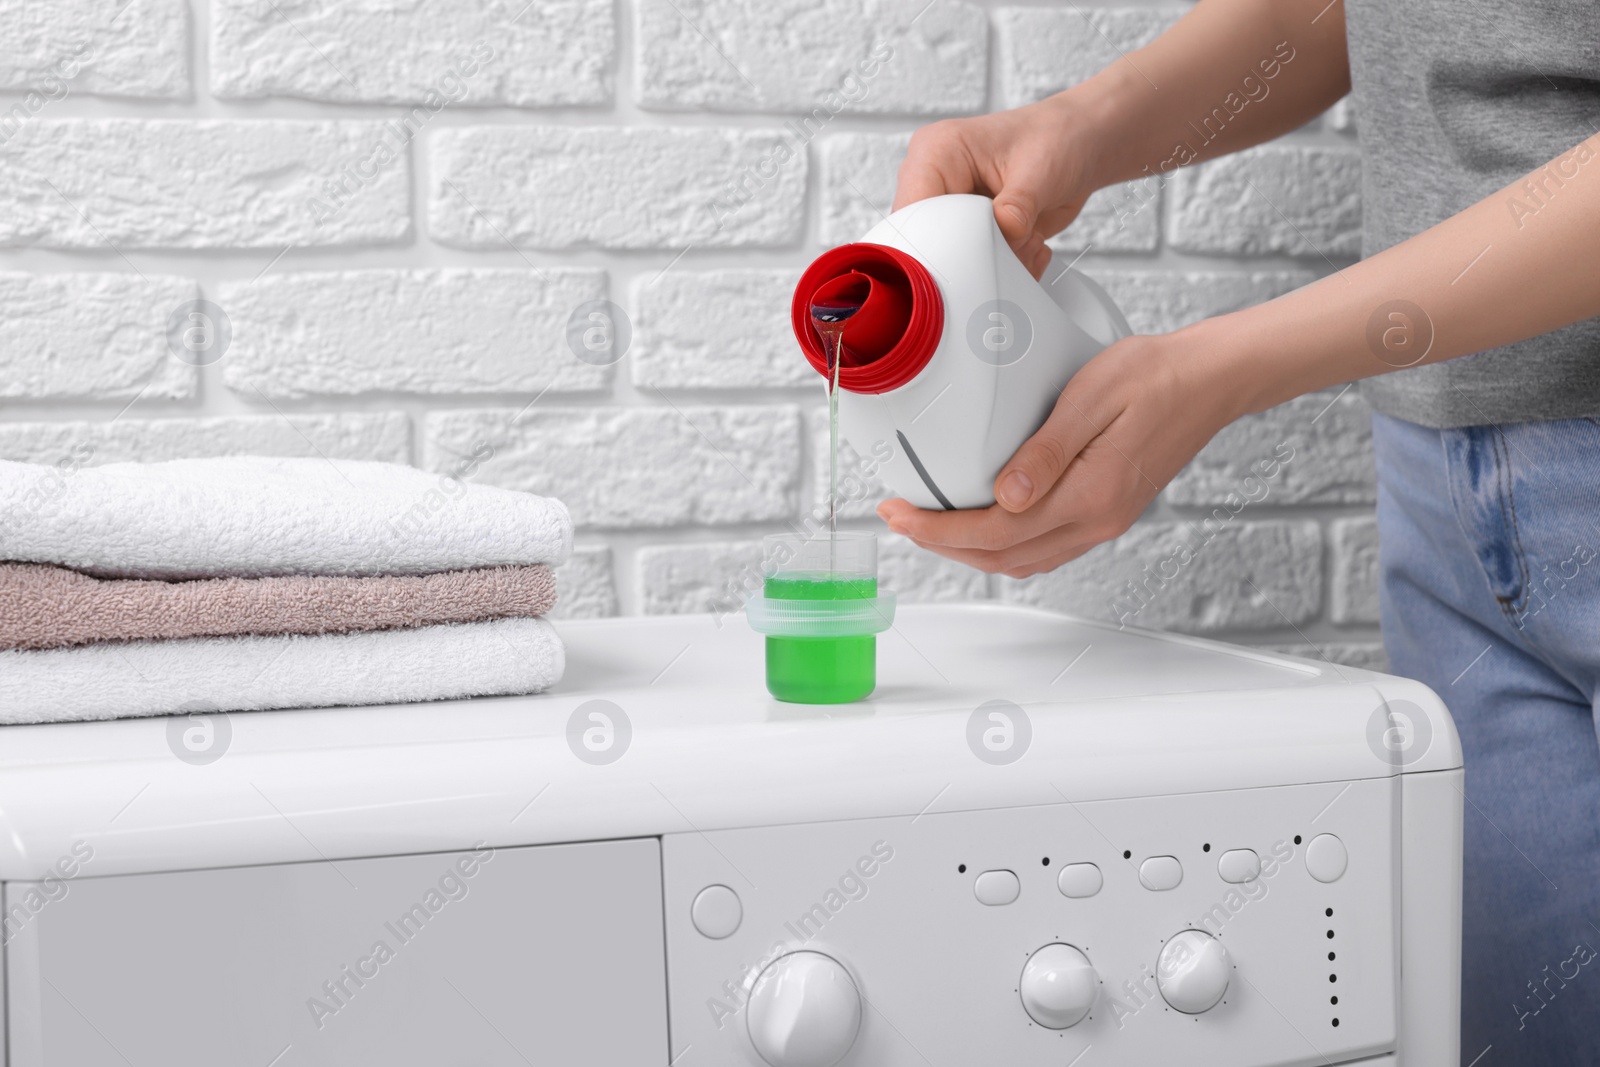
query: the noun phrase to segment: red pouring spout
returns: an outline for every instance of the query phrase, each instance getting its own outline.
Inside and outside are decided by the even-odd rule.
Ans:
[[[922,371],[938,346],[943,328],[943,300],[931,275],[919,261],[897,249],[877,244],[855,243],[841,246],[824,253],[802,274],[791,307],[792,328],[809,363],[826,378],[829,372],[827,354],[813,324],[812,307],[819,304],[858,303],[861,309],[844,321],[839,376],[840,388],[857,393],[884,393],[906,384]]]

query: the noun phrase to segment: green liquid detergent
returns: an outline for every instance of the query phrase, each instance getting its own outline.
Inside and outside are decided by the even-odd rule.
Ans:
[[[870,695],[876,684],[876,636],[871,634],[839,637],[766,637],[767,686],[772,696],[784,701],[821,704],[850,702]],[[814,302],[811,308],[812,322],[823,345],[829,370],[827,386],[830,422],[829,535],[833,539],[837,526],[838,469],[838,384],[843,352],[843,331],[848,320],[859,311],[866,296],[864,284],[857,290]],[[764,595],[770,599],[832,600],[871,599],[877,596],[877,578],[851,577],[830,573],[773,576],[765,580]]]
[[[872,693],[876,683],[876,638],[875,634],[841,637],[766,637],[766,669],[768,690],[777,700],[815,704],[843,703],[861,699]],[[823,574],[795,574],[765,579],[764,594],[768,599],[830,600],[871,599],[877,596],[877,578],[841,578]]]

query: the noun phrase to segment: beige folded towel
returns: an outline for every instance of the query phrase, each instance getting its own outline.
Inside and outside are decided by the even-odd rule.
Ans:
[[[544,615],[555,601],[555,580],[546,565],[505,566],[424,574],[359,577],[293,575],[255,578],[216,578],[176,581],[97,578],[52,564],[0,562],[0,649],[50,649],[108,641],[144,639],[176,639],[211,636],[348,633]]]

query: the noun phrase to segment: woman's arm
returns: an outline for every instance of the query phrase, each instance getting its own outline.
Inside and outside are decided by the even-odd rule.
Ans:
[[[1350,77],[1343,0],[1202,0],[1153,43],[1118,60],[1093,78],[1068,91],[1096,119],[1098,152],[1093,176],[1097,187],[1235,152],[1275,138],[1307,123],[1349,92]]]
[[[1038,276],[1050,258],[1044,241],[1067,226],[1097,188],[1146,175],[1158,176],[1178,166],[1261,143],[1307,122],[1349,91],[1349,75],[1342,2],[1326,0],[1203,0],[1151,45],[1126,55],[1087,82],[1035,104],[985,116],[939,122],[918,130],[900,170],[895,207],[945,193],[981,193],[994,198],[997,223],[1020,259]]]
[[[1231,352],[1218,352],[1217,371],[1238,381],[1237,413],[1258,411],[1308,391],[1426,363],[1435,363],[1524,340],[1600,314],[1600,267],[1596,267],[1596,247],[1600,240],[1600,135],[1596,135],[1503,189],[1415,237],[1301,289],[1257,307],[1196,324],[1189,332],[1200,347],[1214,349],[1223,338]]]
[[[1261,305],[1194,324],[1171,334],[1128,338],[1106,349],[1069,381],[1046,425],[1017,451],[996,480],[997,506],[982,510],[943,513],[920,511],[903,500],[886,501],[879,510],[891,528],[948,557],[1019,577],[1052,569],[1126,530],[1167,482],[1228,422],[1311,390],[1497,347],[1600,315],[1594,248],[1600,237],[1600,140],[1599,134],[1499,192],[1409,240],[1302,289]]]

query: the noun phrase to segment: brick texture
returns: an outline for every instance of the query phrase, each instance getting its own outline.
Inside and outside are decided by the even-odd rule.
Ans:
[[[167,321],[171,312],[199,295],[195,283],[180,277],[90,273],[40,276],[7,272],[0,275],[0,388],[0,397],[38,399],[130,399],[139,395],[173,398],[190,396],[194,390],[195,367],[174,357],[168,346]]]
[[[452,104],[534,106],[603,104],[610,100],[615,44],[614,5],[607,0],[575,0],[513,6],[482,0],[457,0],[448,4],[276,4],[250,0],[215,0],[211,13],[211,89],[224,99],[287,95],[311,100],[423,105],[431,115]]]
[[[601,546],[576,547],[569,560],[556,568],[557,602],[550,617],[560,619],[600,618],[618,615],[618,599],[614,573],[613,553],[609,547]]]
[[[1306,623],[1321,610],[1321,532],[1312,521],[1259,521],[1240,516],[1210,524],[1159,522],[1141,523],[1117,540],[1098,547],[1052,573],[1021,580],[1001,579],[1002,599],[1140,627],[1211,634],[1231,630],[1266,630]]]
[[[557,249],[586,245],[626,249],[781,245],[798,239],[802,222],[807,172],[806,155],[792,147],[792,136],[779,130],[718,128],[599,128],[495,126],[443,130],[432,136],[429,217],[431,234],[444,243],[472,248],[503,248],[507,245]]]
[[[428,469],[443,471],[482,444],[494,450],[481,464],[478,478],[484,482],[561,498],[579,526],[641,528],[780,521],[794,514],[799,468],[799,415],[793,407],[659,407],[583,409],[536,406],[519,417],[517,409],[447,411],[428,414],[425,420],[423,462]]]
[[[0,0],[0,25],[5,27],[6,46],[0,53],[0,90],[24,94],[19,104],[30,117],[69,94],[82,93],[112,96],[173,99],[185,96],[191,87],[188,62],[189,12],[184,0],[131,0],[111,5],[93,0]],[[16,107],[7,101],[3,116],[16,118]],[[6,118],[0,116],[0,141],[7,135]]]
[[[716,542],[647,547],[640,550],[637,561],[637,574],[643,612],[647,614],[722,612],[740,602],[741,590],[753,592],[761,587],[762,546],[759,539],[735,542]]]
[[[370,271],[279,275],[223,287],[220,300],[233,323],[233,343],[223,362],[227,385],[249,396],[288,397],[394,392],[427,394],[596,390],[608,385],[612,371],[603,350],[592,361],[579,358],[568,341],[567,323],[579,307],[606,296],[606,274],[597,270],[521,270]]]
[[[1347,624],[1376,624],[1379,620],[1379,548],[1376,522],[1368,517],[1335,520],[1330,526],[1330,541],[1332,560],[1330,618],[1336,623]]]
[[[697,272],[680,269],[638,280],[633,295],[635,340],[632,349],[632,379],[638,386],[669,389],[735,389],[815,385],[820,389],[824,381],[802,357],[790,326],[789,309],[798,273],[790,270],[732,270]]]
[[[1170,182],[1169,242],[1180,251],[1229,255],[1281,254],[1314,259],[1329,257],[1349,259],[1359,255],[1361,230],[1360,155],[1354,147],[1267,145],[1182,170]]]
[[[1064,7],[1034,8],[1001,8],[995,15],[999,54],[1001,103],[1008,108],[1030,103],[1073,86],[1153,40],[1187,9],[1176,6],[1161,8],[1095,8],[1072,5]]]
[[[365,121],[324,122],[181,120],[73,119],[30,121],[0,145],[0,246],[37,245],[53,248],[107,250],[134,248],[207,249],[345,245],[399,240],[410,234],[407,146],[391,124]]]
[[[1126,316],[1135,333],[1168,333],[1204,318],[1249,307],[1314,281],[1316,275],[1309,271],[1174,271],[1089,269],[1087,273],[1106,288]]]
[[[638,0],[636,50],[639,103],[646,108],[798,113],[819,127],[841,113],[937,114],[979,111],[984,104],[987,80],[988,22],[981,7],[951,0],[928,6],[925,0],[773,0],[759,4],[736,0]]]
[[[1165,498],[1178,505],[1208,506],[1226,503],[1230,494],[1259,495],[1274,506],[1289,504],[1363,504],[1375,501],[1375,474],[1370,431],[1370,409],[1355,391],[1315,394],[1296,399],[1259,414],[1247,416],[1224,428],[1166,488]],[[1277,460],[1277,473],[1264,478],[1257,465]]]
[[[189,418],[137,418],[130,416],[109,422],[0,423],[0,458],[35,463],[56,463],[67,457],[80,456],[83,464],[130,461],[149,462],[183,458],[239,455],[318,456],[403,463],[410,462],[410,420],[403,412],[244,415]]]

